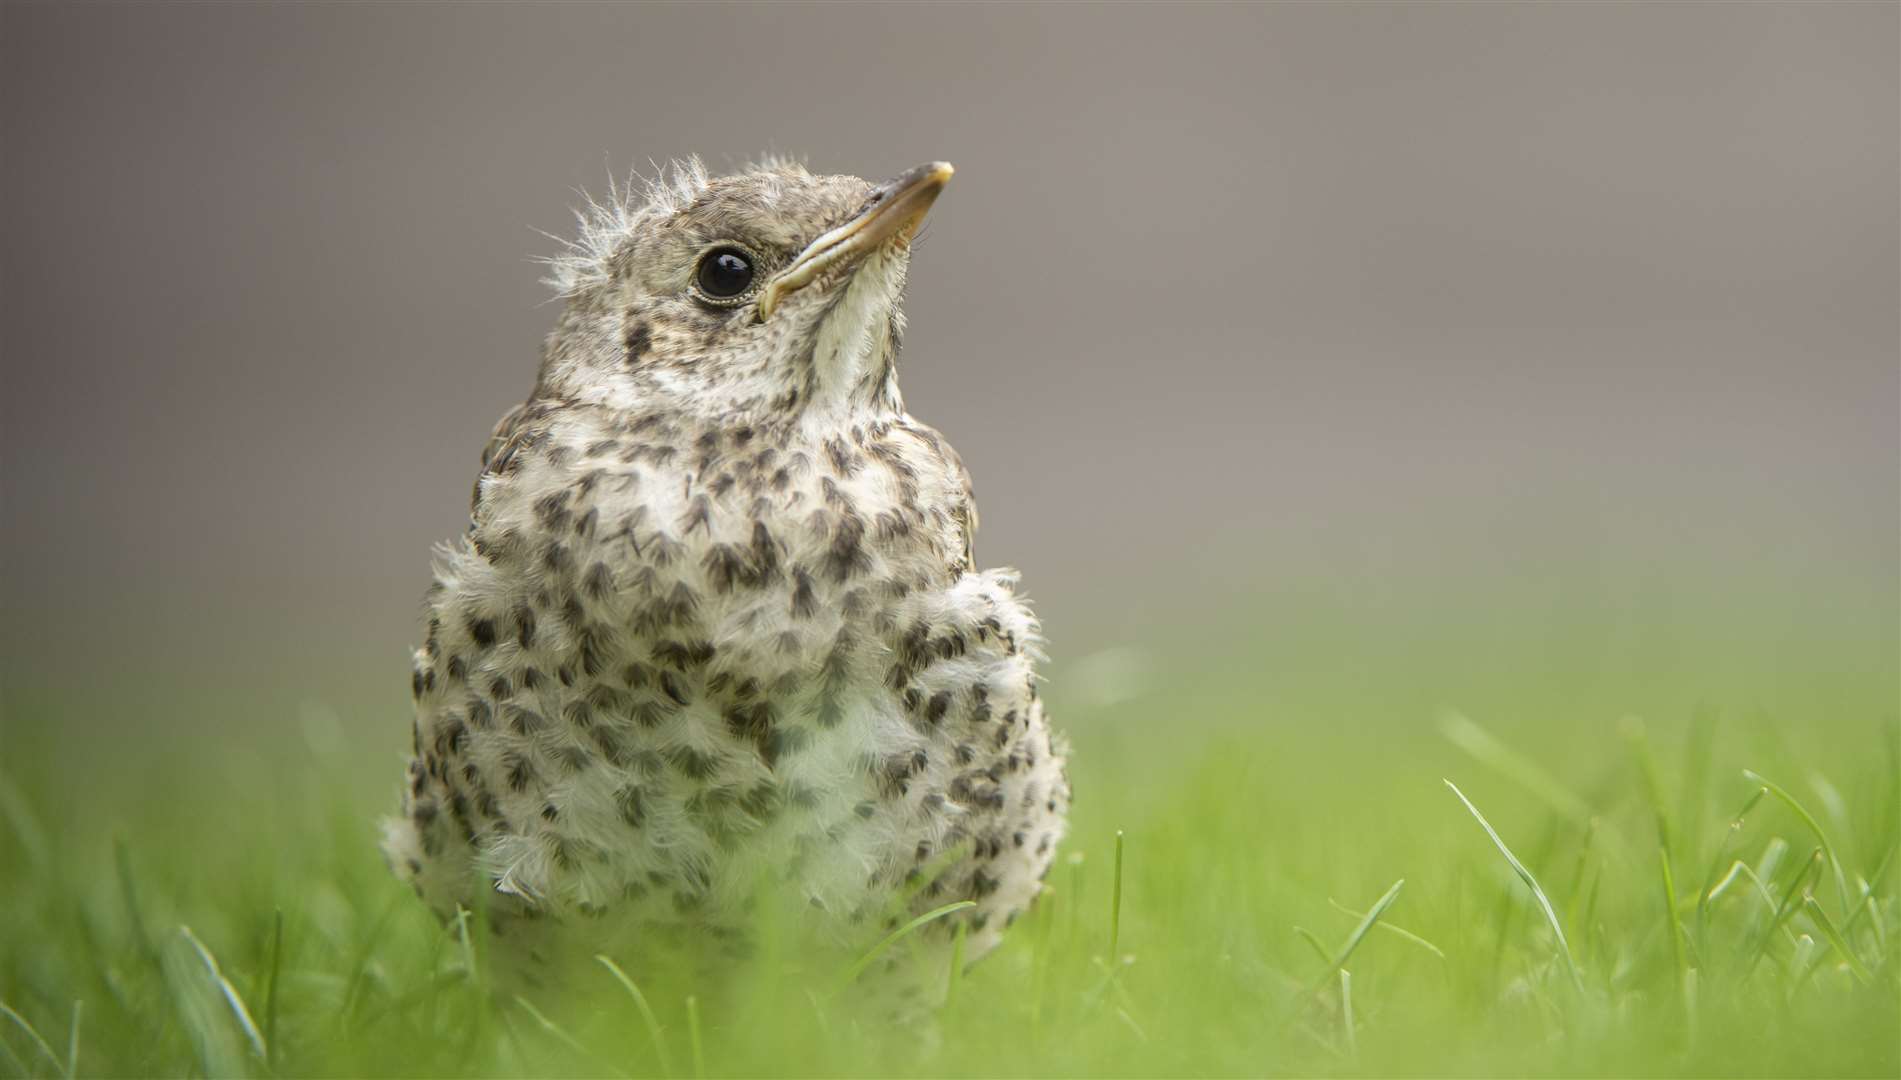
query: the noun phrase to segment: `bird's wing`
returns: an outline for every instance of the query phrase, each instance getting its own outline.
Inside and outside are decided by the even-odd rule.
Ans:
[[[518,444],[519,437],[524,434],[525,422],[531,413],[532,401],[525,401],[509,410],[497,421],[482,450],[481,459],[484,472],[497,472],[504,471]]]
[[[518,452],[535,441],[545,429],[539,426],[539,422],[548,415],[549,409],[545,403],[532,398],[506,412],[496,423],[482,450],[482,469],[471,495],[471,528],[480,510],[483,478],[509,471]]]

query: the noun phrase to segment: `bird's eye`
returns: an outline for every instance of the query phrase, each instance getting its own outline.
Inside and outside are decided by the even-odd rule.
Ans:
[[[753,282],[755,274],[751,258],[744,252],[734,248],[727,247],[713,250],[701,258],[696,275],[698,289],[709,298],[717,300],[731,299],[745,293]]]

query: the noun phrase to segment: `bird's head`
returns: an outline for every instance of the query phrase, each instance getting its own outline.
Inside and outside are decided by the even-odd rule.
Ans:
[[[880,186],[851,176],[816,176],[797,164],[775,162],[714,179],[695,161],[673,166],[637,197],[615,190],[607,204],[592,203],[580,213],[581,237],[551,262],[554,283],[569,302],[543,356],[539,396],[629,409],[668,408],[722,417],[806,419],[825,424],[867,413],[902,411],[894,373],[903,323],[900,301],[915,231],[953,172],[947,163],[923,164]]]

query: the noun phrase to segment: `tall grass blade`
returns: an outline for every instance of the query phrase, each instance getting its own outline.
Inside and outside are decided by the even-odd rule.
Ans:
[[[544,1032],[568,1048],[581,1058],[593,1060],[592,1056],[586,1048],[563,1029],[542,1013],[522,995],[515,995],[514,1000],[536,1023]]]
[[[1792,1000],[1796,992],[1807,982],[1807,978],[1813,971],[1811,966],[1816,950],[1815,940],[1809,934],[1802,934],[1797,937],[1796,947],[1788,967],[1789,971],[1793,973],[1786,981],[1785,1000]]]
[[[262,1034],[236,988],[223,973],[215,957],[187,926],[181,925],[179,929],[181,935],[194,949],[209,975],[220,991],[250,1045],[252,1051],[259,1060],[268,1062],[268,1055]]]
[[[209,979],[203,958],[182,934],[171,936],[160,958],[161,972],[167,992],[166,1000],[173,1010],[178,1027],[185,1033],[196,1056],[196,1072],[209,1077],[234,1076],[248,1072],[243,1042],[233,1028],[229,1004],[220,1000],[221,991],[215,979]]]
[[[284,924],[283,913],[281,907],[274,910],[274,918],[269,970],[266,983],[265,1014],[265,1045],[267,1052],[267,1064],[274,1068],[276,1056],[281,1053],[277,1038],[277,1025],[279,1000],[278,993],[282,963]]]
[[[1451,780],[1444,781],[1479,823],[1514,871],[1531,891],[1558,941],[1560,952],[1574,987],[1582,992],[1583,981],[1555,910],[1536,878],[1512,852],[1503,839],[1479,810]]]
[[[360,992],[367,981],[383,934],[396,912],[399,897],[392,897],[358,946],[356,956],[337,1015],[346,1026],[357,1006]]]
[[[68,1052],[65,1074],[67,1080],[73,1080],[77,1075],[77,1064],[79,1056],[81,1021],[83,1013],[83,1001],[75,999],[69,1033]]]
[[[1728,871],[1714,884],[1710,888],[1704,896],[1704,904],[1713,903],[1726,893],[1734,881],[1743,874],[1748,873],[1753,879],[1753,872],[1740,860],[1735,860],[1731,865]],[[1773,906],[1773,898],[1770,901]]]
[[[1341,970],[1374,926],[1395,901],[1406,882],[1403,878],[1396,881],[1371,907],[1338,950],[1332,954],[1327,967],[1312,984],[1304,997],[1309,998],[1318,993],[1332,978],[1335,972]]]
[[[1708,789],[1715,738],[1715,719],[1712,709],[1698,708],[1692,712],[1689,729],[1684,745],[1678,813],[1679,833],[1682,843],[1678,855],[1691,866],[1702,860],[1701,825],[1708,802]]]
[[[833,993],[841,991],[855,980],[897,942],[931,922],[953,913],[976,906],[976,901],[962,900],[936,908],[917,917],[893,931],[873,946],[856,961],[836,980]]]
[[[5,773],[0,772],[0,814],[16,837],[27,857],[28,864],[36,870],[46,865],[49,848],[45,833],[26,798]]]
[[[1115,851],[1109,951],[1109,961],[1113,970],[1119,955],[1119,933],[1123,880],[1124,844],[1124,832],[1118,829],[1115,835]]]
[[[1721,894],[1717,881],[1724,859],[1728,857],[1745,824],[1746,817],[1767,794],[1767,789],[1759,787],[1746,801],[1738,812],[1732,817],[1718,846],[1700,891],[1697,909],[1697,921],[1700,940],[1706,936],[1707,907]],[[1721,888],[1726,888],[1728,879],[1733,878],[1742,864],[1738,861],[1731,866]]]
[[[1872,976],[1843,935],[1835,926],[1812,895],[1804,898],[1804,910],[1817,924],[1834,949],[1841,955],[1852,971],[1863,984],[1872,982]]]
[[[4,1016],[25,1034],[37,1050],[57,1069],[62,1069],[62,1063],[50,1046],[31,1024],[21,1015],[3,1002],[0,1002],[0,1016]]]
[[[1819,846],[1795,873],[1776,908],[1770,923],[1759,934],[1747,971],[1752,972],[1766,954],[1771,940],[1778,931],[1783,929],[1794,913],[1802,908],[1815,878],[1819,877],[1826,856]]]
[[[151,962],[157,964],[160,958],[147,930],[141,903],[130,863],[129,851],[123,836],[114,837],[114,852],[115,868],[132,935],[139,952]]]
[[[1896,855],[1896,850],[1891,847],[1883,853],[1882,859],[1869,879],[1859,881],[1859,897],[1855,905],[1843,922],[1843,929],[1850,932],[1858,920],[1865,914],[1873,913],[1878,919],[1879,913],[1878,908],[1872,901],[1883,884]],[[1874,925],[1879,926],[1878,920]]]
[[[1668,848],[1660,844],[1658,853],[1667,920],[1670,935],[1678,985],[1681,986],[1689,967],[1685,953],[1685,933],[1678,909]]]
[[[1589,806],[1534,761],[1512,749],[1464,714],[1447,709],[1440,716],[1440,730],[1445,737],[1476,760],[1514,782],[1574,824],[1586,827],[1592,816]]]
[[[1332,954],[1318,936],[1304,927],[1295,924],[1293,931],[1314,950],[1319,960],[1323,963],[1330,962]]]
[[[963,958],[965,950],[968,925],[967,920],[960,920],[956,926],[954,934],[950,967],[948,974],[944,1004],[947,1009],[955,1004],[961,985],[963,973]]]
[[[473,984],[480,985],[481,980],[477,954],[469,928],[473,913],[457,903],[454,920],[456,925],[457,937],[467,979]]]
[[[1752,770],[1745,769],[1742,774],[1752,782],[1760,785],[1785,804],[1797,815],[1816,837],[1833,871],[1843,911],[1847,911],[1851,900],[1844,869],[1831,842],[1815,817],[1786,790]]]
[[[1356,1024],[1353,1008],[1350,972],[1343,968],[1339,971],[1339,990],[1341,1002],[1345,1052],[1349,1059],[1357,1059],[1358,1054]]]
[[[31,1071],[27,1066],[12,1049],[5,1038],[0,1038],[0,1064],[5,1064],[12,1073],[21,1077],[31,1076]]]
[[[706,1073],[704,1048],[698,999],[696,995],[688,995],[685,1000],[689,1032],[691,1056],[696,1080],[704,1080]]]
[[[1389,921],[1382,920],[1377,924],[1378,928],[1392,933],[1427,951],[1443,962],[1447,959],[1446,953],[1430,941]],[[1366,917],[1365,913],[1359,912],[1329,897],[1329,904],[1339,911],[1356,919],[1362,919]]]
[[[1665,803],[1660,772],[1641,720],[1635,717],[1627,717],[1623,725],[1624,735],[1636,760],[1650,807],[1658,837],[1666,860],[1671,858],[1673,850],[1672,829]]]
[[[632,979],[611,959],[605,955],[596,955],[595,960],[600,964],[620,983],[634,1003],[647,1029],[664,1077],[672,1077],[673,1070],[663,1033],[656,1016],[645,996]]]

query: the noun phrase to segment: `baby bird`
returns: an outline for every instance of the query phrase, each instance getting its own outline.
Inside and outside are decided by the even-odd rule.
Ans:
[[[1053,737],[1037,692],[1038,627],[1008,571],[975,569],[971,544],[977,521],[967,470],[942,436],[907,413],[898,388],[901,301],[915,231],[953,173],[948,163],[926,163],[881,186],[777,161],[715,179],[695,160],[581,213],[581,237],[551,263],[566,307],[546,344],[533,394],[499,421],[485,446],[467,534],[437,551],[424,645],[414,654],[414,747],[401,815],[387,824],[384,846],[393,866],[438,913],[484,906],[498,919],[610,914],[636,928],[739,929],[763,882],[790,893],[804,917],[841,937],[964,898],[968,958],[982,955],[1035,899],[1063,832],[1070,796],[1062,741]]]

